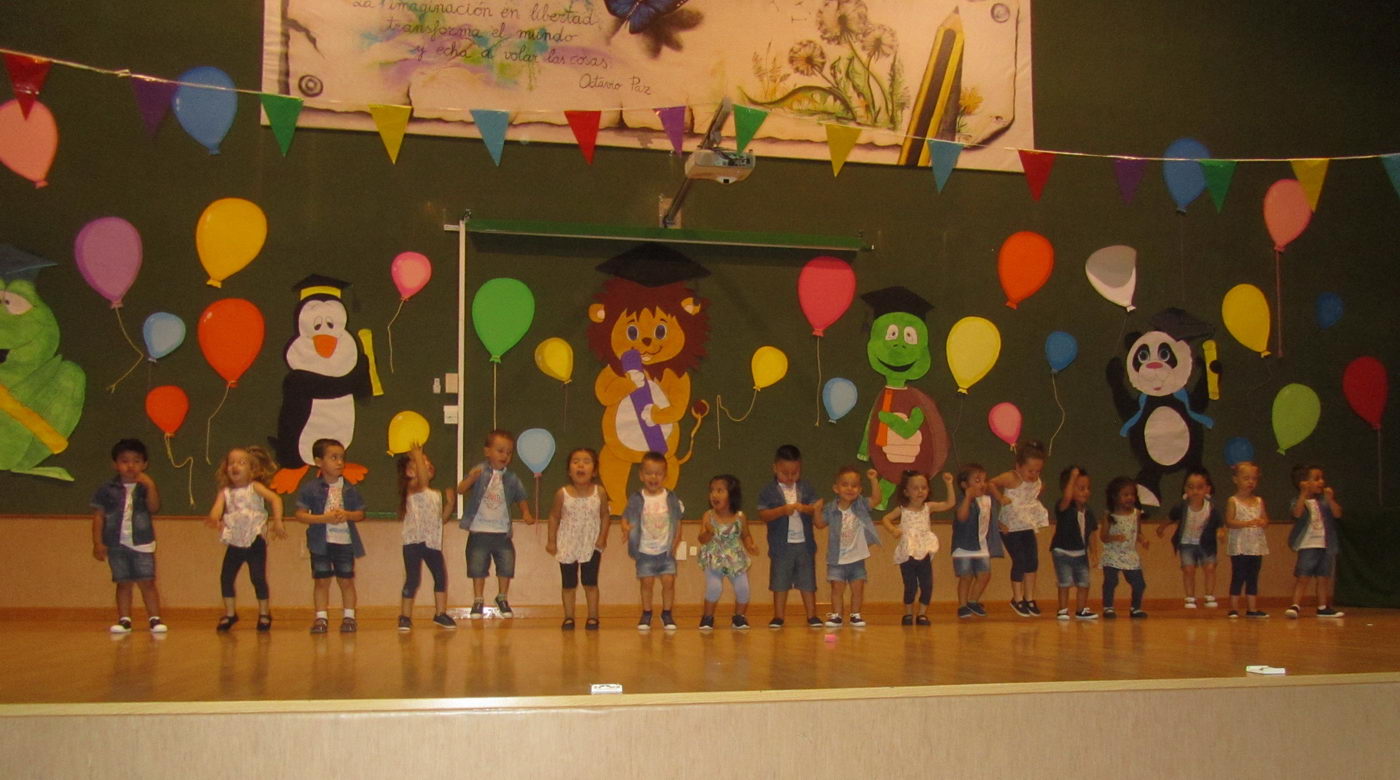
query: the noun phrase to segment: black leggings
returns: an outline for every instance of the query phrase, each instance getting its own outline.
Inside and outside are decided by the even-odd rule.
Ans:
[[[1257,595],[1258,589],[1258,580],[1262,564],[1263,555],[1231,555],[1231,574],[1230,595]]]
[[[247,563],[251,580],[257,600],[268,600],[269,594],[266,573],[266,544],[264,539],[259,535],[249,547],[243,548],[227,544],[220,576],[221,589],[223,598],[235,598],[235,579],[243,564]]]
[[[597,587],[601,552],[595,549],[590,559],[585,562],[559,563],[563,589],[568,590],[575,589],[579,584],[581,571],[582,584],[586,587]]]
[[[1104,577],[1102,588],[1104,608],[1113,608],[1115,591],[1117,586],[1120,571],[1131,587],[1131,608],[1136,610],[1141,608],[1146,585],[1144,576],[1141,569],[1118,569],[1113,567],[1103,566]]]
[[[422,564],[426,564],[433,577],[435,593],[442,593],[447,591],[447,573],[442,551],[429,548],[426,543],[403,544],[403,555],[405,570],[405,579],[402,595],[406,600],[414,598],[421,582],[421,572]]]
[[[903,604],[912,605],[915,599],[916,590],[919,594],[919,602],[926,606],[930,604],[933,584],[932,555],[917,560],[909,559],[899,564],[904,589],[903,594]]]
[[[1011,582],[1022,582],[1025,574],[1032,574],[1038,572],[1038,550],[1035,531],[1027,528],[1027,530],[1006,533],[1002,535],[1004,546],[1012,562],[1010,577]]]

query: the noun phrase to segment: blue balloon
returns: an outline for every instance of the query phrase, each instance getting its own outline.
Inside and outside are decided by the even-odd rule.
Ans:
[[[1188,158],[1183,160],[1163,162],[1163,173],[1166,185],[1179,211],[1184,213],[1188,205],[1203,193],[1206,187],[1204,171],[1198,160],[1211,158],[1208,149],[1197,140],[1189,138],[1179,138],[1166,148],[1163,156],[1169,158]]]
[[[822,400],[830,421],[834,422],[842,418],[854,408],[858,400],[858,391],[855,384],[849,380],[841,377],[833,377],[826,382],[822,391]]]
[[[153,362],[168,355],[182,344],[186,336],[186,324],[177,316],[167,312],[156,312],[147,317],[143,325],[143,336],[149,358]]]
[[[1048,335],[1045,344],[1045,355],[1053,373],[1058,373],[1068,366],[1076,359],[1078,352],[1078,346],[1076,338],[1065,331],[1054,331]]]
[[[540,428],[532,428],[524,431],[516,438],[516,453],[522,462],[536,475],[543,473],[551,462],[556,450],[555,438],[547,430]]]
[[[1341,318],[1344,312],[1343,300],[1337,294],[1329,292],[1323,292],[1316,297],[1316,319],[1319,327],[1325,330],[1336,324]]]
[[[1255,457],[1254,447],[1248,439],[1243,437],[1234,437],[1227,441],[1225,447],[1225,458],[1227,465],[1232,467],[1237,463],[1247,461],[1253,461]]]
[[[185,72],[178,77],[181,84],[175,91],[172,101],[173,110],[180,124],[188,134],[208,149],[211,154],[219,154],[219,146],[231,127],[237,110],[237,95],[233,81],[227,73],[213,66],[200,66]]]

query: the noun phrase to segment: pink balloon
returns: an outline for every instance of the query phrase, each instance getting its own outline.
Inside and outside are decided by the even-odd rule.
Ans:
[[[398,290],[402,300],[406,300],[422,290],[431,278],[432,272],[431,263],[427,257],[420,253],[414,252],[403,252],[396,256],[391,263],[391,276]]]
[[[1022,430],[1022,414],[1018,407],[1009,402],[1002,402],[992,407],[988,415],[988,424],[994,435],[1014,448]]]
[[[1266,225],[1275,245],[1275,250],[1281,252],[1306,229],[1313,214],[1302,185],[1295,179],[1282,179],[1275,182],[1267,191],[1263,203],[1263,212]]]
[[[56,154],[58,142],[58,130],[53,115],[43,103],[34,101],[26,119],[18,100],[10,100],[0,106],[0,162],[18,174],[34,182],[36,188],[47,186],[46,177]]]
[[[74,242],[74,252],[77,266],[84,279],[93,289],[110,302],[112,308],[120,308],[123,297],[133,284],[142,263],[143,252],[140,234],[131,223],[119,217],[110,216],[92,220],[79,231]]]
[[[798,281],[798,297],[803,312],[813,329],[813,336],[824,336],[824,330],[839,319],[847,310],[852,302],[855,290],[855,274],[849,264],[835,257],[819,256],[807,262],[800,273]]]
[[[1342,382],[1344,395],[1352,409],[1376,431],[1381,431],[1381,422],[1388,395],[1388,378],[1384,364],[1373,356],[1362,356],[1351,361],[1345,368]]]

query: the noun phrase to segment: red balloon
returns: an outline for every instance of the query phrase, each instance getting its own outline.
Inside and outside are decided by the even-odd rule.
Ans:
[[[1381,431],[1381,420],[1388,396],[1388,379],[1385,367],[1376,357],[1363,356],[1355,359],[1348,364],[1344,371],[1342,382],[1344,395],[1352,409],[1376,431]]]
[[[201,315],[198,321],[198,340],[205,359],[231,388],[236,386],[238,380],[254,361],[261,349],[264,337],[264,322],[262,314],[255,305],[245,299],[227,298],[213,302]]]
[[[1011,235],[1004,242],[998,255],[998,273],[1007,298],[1006,305],[1015,310],[1020,303],[1041,288],[1050,277],[1054,263],[1054,252],[1051,243],[1043,235],[1030,231],[1021,231]]]
[[[146,412],[151,421],[168,436],[173,436],[182,425],[189,410],[189,401],[187,395],[179,386],[166,385],[152,388],[146,396],[145,405]]]
[[[848,263],[837,258],[828,256],[819,256],[805,263],[798,280],[798,297],[803,312],[813,329],[813,336],[824,336],[824,330],[840,318],[852,304],[856,281],[854,272]]]

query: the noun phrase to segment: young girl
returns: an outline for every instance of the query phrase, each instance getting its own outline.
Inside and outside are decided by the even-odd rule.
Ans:
[[[736,599],[735,610],[731,622],[733,628],[742,630],[749,628],[745,613],[749,600],[749,584],[747,571],[750,566],[750,557],[758,552],[741,508],[741,487],[737,478],[724,473],[711,479],[709,486],[709,510],[701,520],[702,528],[698,538],[700,545],[698,560],[705,573],[704,614],[698,627],[702,630],[713,630],[715,609],[722,593],[723,581],[729,579]]]
[[[1145,550],[1150,543],[1138,533],[1144,514],[1137,504],[1137,482],[1129,477],[1121,476],[1113,479],[1106,488],[1106,500],[1110,512],[1101,530],[1101,539],[1104,543],[1101,559],[1104,573],[1103,592],[1103,618],[1115,619],[1114,595],[1120,572],[1131,586],[1131,618],[1147,618],[1147,613],[1141,608],[1146,584],[1141,569],[1141,560],[1136,548],[1139,543]]]
[[[219,492],[205,522],[209,528],[220,528],[220,540],[227,545],[220,577],[225,613],[217,624],[217,631],[226,632],[239,620],[235,606],[235,579],[244,562],[248,564],[249,574],[259,606],[258,632],[270,631],[272,621],[266,575],[266,542],[264,536],[268,529],[268,519],[271,514],[271,534],[278,539],[285,538],[282,500],[266,484],[278,468],[266,450],[257,446],[230,449],[217,470]]]
[[[931,599],[933,583],[932,558],[939,548],[939,541],[930,528],[929,514],[933,511],[947,511],[956,505],[953,489],[953,476],[946,472],[942,475],[945,488],[945,501],[937,502],[928,500],[930,489],[928,476],[914,470],[905,470],[897,489],[899,507],[881,517],[881,524],[899,541],[894,551],[894,561],[900,568],[904,589],[903,593],[904,613],[901,625],[930,625],[926,612]],[[915,617],[914,603],[917,591],[919,606]]]
[[[597,453],[590,448],[576,448],[568,454],[568,472],[570,483],[557,491],[548,518],[548,541],[545,550],[555,557],[560,566],[562,585],[562,602],[564,610],[563,630],[573,630],[577,588],[581,577],[585,593],[588,615],[584,629],[593,631],[599,628],[598,572],[602,552],[606,545],[609,522],[607,494],[603,487],[595,483]]]
[[[1224,520],[1228,533],[1227,544],[1231,562],[1230,607],[1228,618],[1239,618],[1238,601],[1242,592],[1247,598],[1247,618],[1268,618],[1269,614],[1257,609],[1258,578],[1264,556],[1269,553],[1264,529],[1269,520],[1262,498],[1254,495],[1261,471],[1253,462],[1242,461],[1235,464],[1231,473],[1237,492],[1228,500]]]
[[[443,628],[452,629],[456,627],[455,621],[446,613],[447,579],[445,563],[442,551],[443,526],[452,519],[455,508],[456,491],[449,490],[437,491],[429,486],[436,471],[419,445],[414,445],[409,453],[398,458],[399,489],[401,498],[399,514],[402,522],[402,549],[405,571],[398,630],[409,631],[412,627],[411,617],[416,593],[420,584],[422,567],[425,563],[434,578],[434,623]]]
[[[1203,570],[1204,606],[1211,609],[1218,606],[1214,595],[1218,540],[1217,535],[1222,523],[1220,512],[1212,500],[1213,486],[1208,472],[1203,468],[1197,467],[1188,471],[1183,487],[1184,499],[1170,510],[1167,522],[1158,526],[1157,535],[1161,538],[1170,526],[1176,525],[1171,543],[1178,554],[1182,572],[1185,597],[1184,608],[1197,609],[1195,574],[1197,568]]]
[[[1038,500],[1043,488],[1040,478],[1046,456],[1044,446],[1037,441],[1029,440],[1018,445],[1015,451],[1015,468],[996,476],[991,482],[1001,493],[1000,499],[1003,506],[998,519],[1005,548],[1012,561],[1011,575],[1012,609],[1022,617],[1040,616],[1041,612],[1035,600],[1036,573],[1038,569],[1037,529],[1049,526],[1049,510]]]

